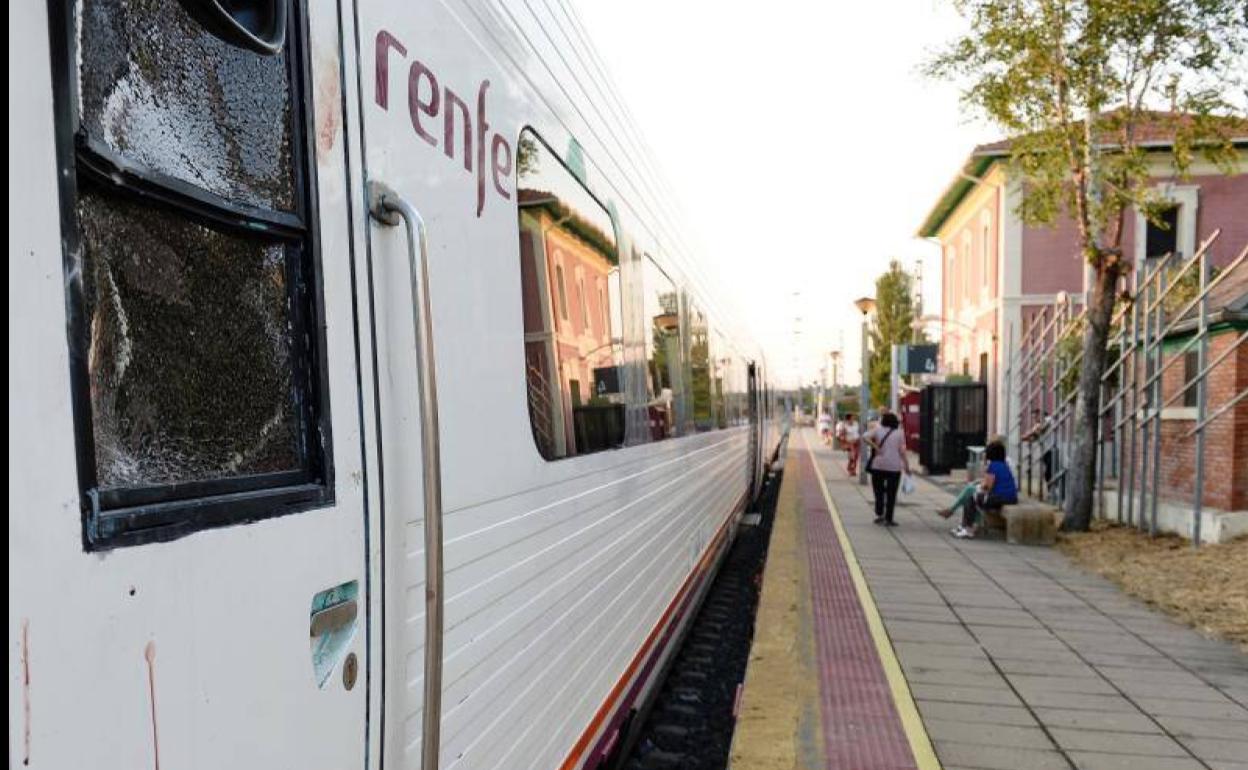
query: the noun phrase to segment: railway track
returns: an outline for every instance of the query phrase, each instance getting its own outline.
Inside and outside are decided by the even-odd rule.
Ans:
[[[756,522],[742,526],[688,632],[630,752],[620,767],[626,770],[718,770],[726,766],[736,719],[736,712],[751,645],[763,573],[783,467],[769,474],[759,498]]]

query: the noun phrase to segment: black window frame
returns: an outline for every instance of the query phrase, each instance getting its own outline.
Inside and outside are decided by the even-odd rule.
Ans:
[[[1162,228],[1149,219],[1145,219],[1144,248],[1146,260],[1154,260],[1169,255],[1177,255],[1179,251],[1178,231],[1182,205],[1176,202],[1166,205],[1159,213],[1157,218],[1163,221],[1166,226]],[[1160,241],[1171,246],[1168,250],[1158,250],[1165,247],[1159,245],[1155,247],[1150,245],[1150,241]]]
[[[294,189],[293,212],[272,211],[231,200],[173,177],[136,166],[84,134],[78,112],[77,32],[74,0],[48,0],[54,119],[73,419],[84,550],[93,551],[174,540],[202,530],[248,523],[335,504],[322,256],[318,220],[313,117],[310,100],[311,72],[306,0],[291,0],[285,52],[289,76],[291,146]],[[80,187],[110,199],[124,199],[157,209],[220,232],[284,244],[291,308],[291,378],[300,395],[297,419],[302,441],[302,469],[120,489],[98,490],[92,403],[89,388],[83,272],[80,268],[81,236],[77,213]]]

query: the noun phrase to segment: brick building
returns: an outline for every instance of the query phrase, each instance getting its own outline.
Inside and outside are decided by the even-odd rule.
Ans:
[[[1248,328],[1248,267],[1241,266],[1210,292],[1210,336],[1208,346],[1208,363],[1216,362],[1207,379],[1207,410],[1211,413],[1248,389],[1248,344],[1235,344]],[[1205,507],[1226,511],[1248,511],[1248,397],[1211,422],[1206,429],[1202,500]],[[1161,412],[1161,499],[1187,503],[1193,499],[1196,461],[1196,437],[1188,435],[1195,428],[1197,415],[1197,389],[1193,385]],[[1190,317],[1179,323],[1163,344],[1163,365],[1171,363],[1162,376],[1162,403],[1170,402],[1199,371],[1196,348],[1184,349],[1197,328],[1197,319]]]
[[[941,372],[968,376],[988,384],[990,434],[1030,431],[1033,413],[1054,413],[1062,397],[1053,389],[1041,394],[1041,403],[1020,404],[1018,386],[1007,383],[1008,356],[1019,350],[1020,338],[1036,314],[1049,310],[1063,293],[1078,307],[1083,301],[1086,277],[1073,220],[1064,216],[1051,226],[1026,225],[1016,213],[1024,191],[1020,180],[1012,177],[1008,161],[1010,140],[976,147],[923,222],[917,235],[935,240],[941,248]],[[1248,119],[1227,119],[1239,164],[1231,174],[1203,160],[1194,160],[1186,178],[1175,179],[1165,125],[1173,116],[1159,115],[1157,124],[1144,126],[1143,133],[1157,192],[1172,205],[1162,213],[1163,226],[1150,223],[1136,210],[1126,213],[1123,252],[1136,268],[1147,269],[1162,255],[1190,256],[1217,229],[1221,233],[1207,253],[1213,269],[1225,269],[1248,244]],[[1206,440],[1203,506],[1216,512],[1243,511],[1241,525],[1248,529],[1248,398],[1209,424]],[[1192,503],[1196,439],[1188,435],[1196,424],[1195,387],[1162,411],[1160,500],[1172,509],[1173,528],[1182,531]],[[1210,295],[1211,330],[1208,362],[1217,361],[1248,330],[1248,264],[1223,279]],[[1241,344],[1209,372],[1207,405],[1210,413],[1248,389],[1248,344]],[[1162,347],[1165,360],[1182,355],[1164,373],[1162,402],[1169,400],[1199,369],[1194,351],[1182,352],[1197,325],[1195,317],[1179,322]]]

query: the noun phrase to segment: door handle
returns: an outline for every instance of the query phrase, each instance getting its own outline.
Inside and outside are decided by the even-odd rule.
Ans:
[[[355,599],[337,604],[314,613],[310,619],[310,636],[316,638],[346,628],[354,622],[358,613],[358,603]]]
[[[439,760],[443,653],[444,577],[442,535],[442,507],[438,409],[429,282],[428,255],[425,224],[417,210],[393,190],[374,180],[368,184],[369,212],[382,225],[393,226],[404,224],[406,232],[415,342],[418,360],[417,381],[421,414],[422,473],[425,513],[424,539],[426,595],[424,677],[421,758],[421,770],[438,770]]]

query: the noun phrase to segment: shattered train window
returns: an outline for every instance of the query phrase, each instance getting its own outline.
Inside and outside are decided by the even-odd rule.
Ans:
[[[200,529],[314,507],[332,501],[327,401],[312,212],[301,84],[304,80],[300,6],[293,3],[283,47],[275,53],[251,51],[219,38],[175,0],[70,0],[65,7],[66,64],[59,99],[67,99],[71,124],[60,149],[72,173],[64,190],[71,349],[86,543],[106,548],[175,537]]]
[[[93,146],[142,172],[156,172],[238,203],[286,212],[294,211],[294,179],[289,64],[287,55],[265,56],[231,46],[207,32],[174,0],[83,0],[80,38],[79,89],[80,129]]]
[[[98,482],[101,488],[144,486],[297,469],[300,463],[299,424],[292,380],[292,325],[288,305],[287,248],[283,243],[240,239],[158,211],[89,193],[80,197],[79,218],[84,245],[84,294],[89,341],[88,360]]]

